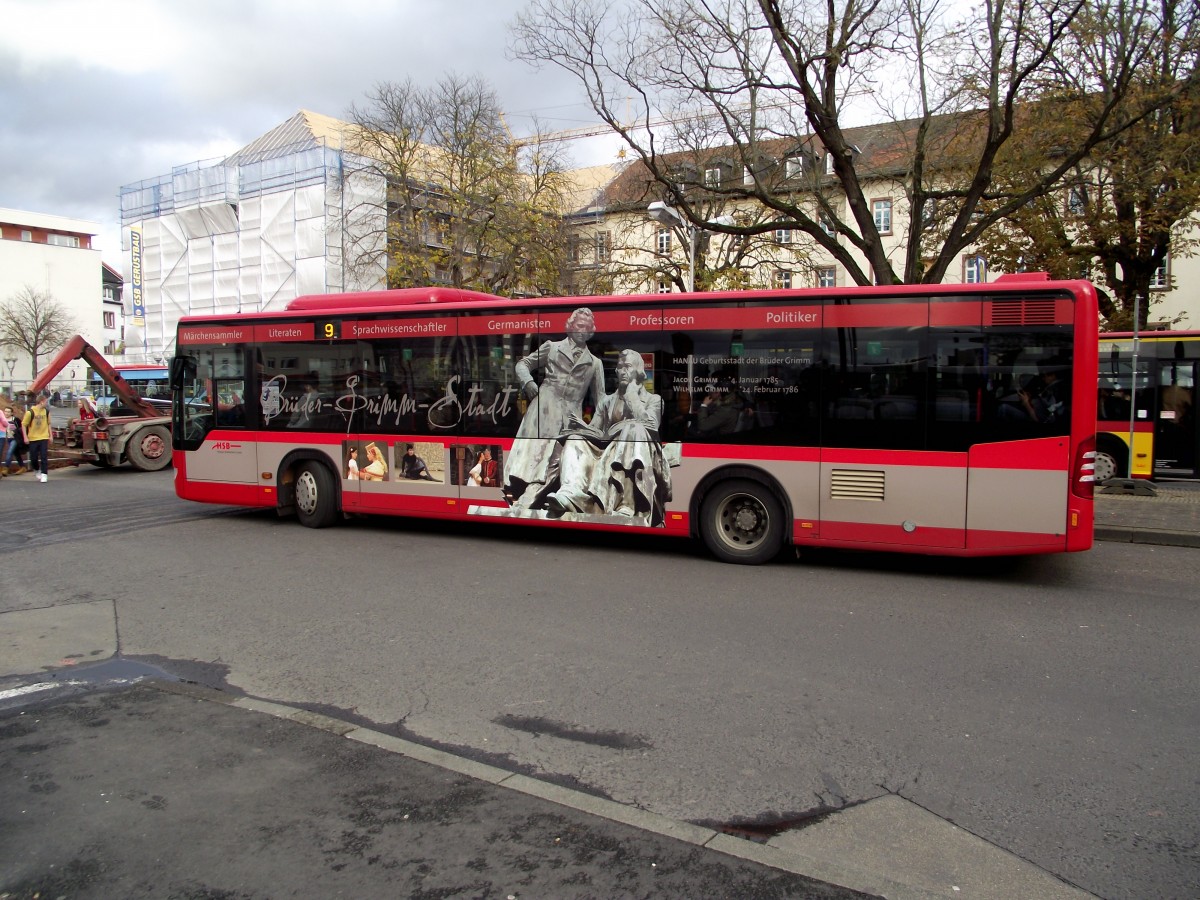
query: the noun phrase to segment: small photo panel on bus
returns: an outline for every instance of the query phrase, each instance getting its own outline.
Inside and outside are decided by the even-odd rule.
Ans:
[[[394,460],[394,469],[397,481],[426,481],[444,484],[446,480],[446,447],[440,442],[408,442],[400,441],[393,445],[395,455]]]

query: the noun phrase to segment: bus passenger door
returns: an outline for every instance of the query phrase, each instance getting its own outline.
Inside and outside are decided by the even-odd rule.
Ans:
[[[214,419],[214,429],[209,434],[203,449],[209,451],[201,459],[213,461],[219,473],[218,480],[243,484],[255,484],[258,480],[257,444],[247,432],[250,410],[247,403],[245,381],[242,377],[230,378],[218,377],[212,381],[213,387],[210,397]],[[188,468],[191,477],[198,477],[197,466],[195,462]]]
[[[1197,447],[1200,440],[1195,407],[1196,395],[1196,362],[1192,360],[1180,360],[1160,364],[1158,376],[1158,417],[1155,424],[1154,459],[1154,474],[1194,477],[1197,473]]]
[[[255,398],[247,396],[245,347],[234,343],[227,346],[195,347],[191,352],[196,362],[195,383],[200,385],[200,393],[190,401],[197,412],[191,418],[200,444],[186,457],[186,480],[250,486],[258,483],[259,464],[256,434],[250,428],[259,408]]]

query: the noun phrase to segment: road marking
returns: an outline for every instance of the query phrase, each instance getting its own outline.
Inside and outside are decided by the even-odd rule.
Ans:
[[[24,686],[3,691],[0,691],[0,701],[23,695],[57,688],[72,685],[78,685],[84,683],[76,681],[67,681],[69,682],[40,683]]]

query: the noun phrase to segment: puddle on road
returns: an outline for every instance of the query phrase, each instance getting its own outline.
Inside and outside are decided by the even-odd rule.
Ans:
[[[72,686],[94,688],[103,686],[132,684],[148,679],[176,682],[183,680],[178,676],[156,666],[120,657],[114,657],[100,662],[80,664],[48,672],[38,678],[39,683],[56,684],[68,684]]]

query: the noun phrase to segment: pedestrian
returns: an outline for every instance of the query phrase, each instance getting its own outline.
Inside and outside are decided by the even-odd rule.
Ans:
[[[6,407],[6,414],[11,424],[7,449],[4,460],[4,470],[6,475],[17,475],[26,471],[24,460],[27,443],[22,422],[23,412],[14,413],[12,407]],[[16,460],[16,466],[12,463]]]
[[[30,469],[40,469],[38,476],[40,482],[44,483],[48,481],[48,459],[51,428],[46,396],[42,395],[26,413],[22,420],[29,446]]]
[[[6,407],[0,410],[0,476],[7,475],[7,467],[5,463],[8,445],[13,428],[13,424],[10,418],[12,414],[11,407]]]

